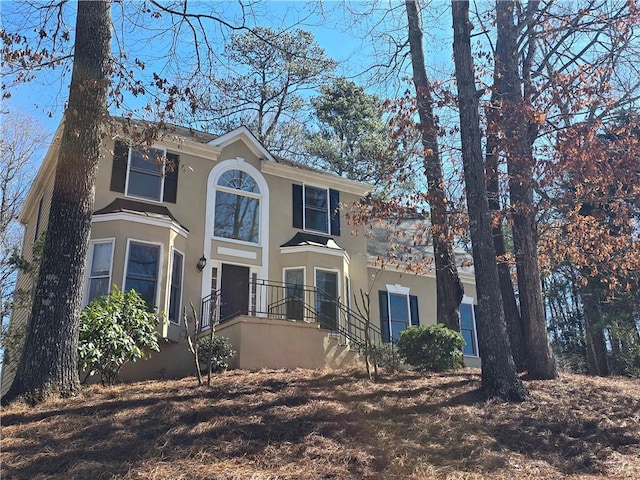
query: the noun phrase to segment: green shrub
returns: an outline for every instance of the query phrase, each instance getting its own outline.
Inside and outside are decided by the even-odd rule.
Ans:
[[[158,334],[156,330],[159,320],[157,314],[148,311],[147,303],[133,290],[123,293],[114,285],[109,295],[102,296],[88,305],[80,314],[79,354],[81,370],[86,371],[85,382],[91,375],[99,374],[103,385],[113,384],[118,373],[124,363],[146,357],[149,350],[159,351]]]
[[[462,348],[464,344],[464,340],[461,334],[442,325],[438,324],[416,327],[410,327],[402,331],[397,343],[398,352],[405,362],[423,370],[437,372],[463,367],[463,357]]]
[[[236,354],[230,341],[227,337],[215,336],[212,345],[209,337],[202,337],[198,339],[198,354],[202,371],[208,371],[209,362],[211,362],[211,372],[220,372],[225,371],[228,367],[228,361],[236,355]]]

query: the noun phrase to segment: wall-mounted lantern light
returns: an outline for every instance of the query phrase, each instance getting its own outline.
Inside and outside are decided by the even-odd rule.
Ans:
[[[206,259],[204,255],[199,259],[199,260],[197,263],[197,269],[201,272],[202,272],[206,265],[207,260]]]

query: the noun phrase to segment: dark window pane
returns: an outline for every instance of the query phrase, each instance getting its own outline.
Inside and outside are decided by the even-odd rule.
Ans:
[[[258,194],[261,193],[255,181],[248,173],[238,170],[230,170],[222,174],[218,182],[219,186],[225,187]]]
[[[131,170],[129,173],[128,194],[145,198],[156,200],[160,200],[160,193],[162,180],[162,176],[157,176]]]
[[[89,291],[88,303],[93,301],[100,297],[109,293],[109,276],[104,278],[94,278],[90,280]]]
[[[306,209],[306,229],[313,230],[325,233],[329,232],[328,231],[328,219],[326,211],[321,211]]]
[[[163,158],[164,154],[163,151],[155,149],[149,149],[148,151],[132,150],[131,155],[131,163],[130,168],[134,170],[142,170],[154,174],[158,176],[162,174],[163,168]]]
[[[287,300],[286,307],[286,318],[300,320],[302,320],[304,315],[304,293],[303,289],[304,279],[304,269],[292,269],[290,270],[285,270],[286,296]]]
[[[135,290],[141,298],[145,300],[150,309],[155,306],[155,297],[156,283],[155,281],[131,278],[127,278],[125,287],[125,291]]]
[[[109,275],[110,271],[112,243],[96,243],[93,247],[93,251],[90,276],[100,276]]]
[[[169,311],[169,320],[175,323],[180,323],[181,314],[180,307],[182,280],[182,270],[183,256],[174,250],[171,283]]]
[[[396,340],[400,337],[401,332],[405,330],[408,326],[408,323],[406,322],[395,321],[391,321],[391,333],[392,337]]]
[[[466,355],[476,355],[473,334],[472,330],[461,329],[461,333],[463,336],[465,341],[465,345],[463,348],[463,353]]]
[[[254,198],[221,191],[217,191],[216,196],[214,232],[215,236],[257,243],[259,239],[259,200]]]
[[[328,206],[327,197],[327,190],[307,186],[305,189],[305,205],[309,207],[313,207],[325,210],[327,210]]]
[[[460,311],[461,333],[465,340],[466,344],[463,348],[463,353],[466,355],[477,355],[475,343],[475,330],[473,318],[473,306],[469,304],[464,303],[460,305]]]
[[[155,296],[157,279],[160,248],[159,246],[141,244],[131,242],[129,248],[129,253],[125,286],[125,291],[134,290],[145,300],[150,308],[155,307]]]
[[[461,328],[473,329],[472,308],[471,304],[460,304],[460,318]]]
[[[157,271],[159,252],[159,247],[133,243],[130,243],[129,258],[127,272],[128,276],[144,277],[153,279],[157,279]]]
[[[316,308],[319,313],[319,320],[322,326],[331,330],[337,330],[338,314],[336,300],[338,295],[337,280],[337,273],[318,270],[316,273],[316,285],[317,289],[316,300]]]
[[[409,322],[408,300],[406,295],[402,295],[390,293],[389,296],[390,310],[390,314],[392,321],[401,321],[407,323]]]
[[[327,190],[306,186],[305,187],[305,228],[311,230],[328,233],[329,218],[328,211],[328,197]]]

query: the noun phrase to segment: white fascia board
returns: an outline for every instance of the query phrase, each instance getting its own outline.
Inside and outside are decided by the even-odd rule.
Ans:
[[[273,157],[246,126],[241,126],[209,142],[208,145],[223,148],[239,140],[243,141],[257,158],[264,158],[272,162],[276,162]]]
[[[165,139],[160,139],[159,143],[168,149],[177,152],[182,152],[182,153],[206,159],[213,161],[217,161],[218,157],[222,150],[223,149],[219,148],[186,139],[180,136],[181,140],[177,140],[170,143],[163,141]]]
[[[152,148],[162,148],[177,152],[182,152],[186,154],[211,160],[216,161],[222,149],[211,145],[198,142],[188,137],[167,132],[160,132],[160,138],[154,141]],[[117,135],[113,138],[120,138],[125,142],[129,141],[128,137],[124,135]]]
[[[59,152],[61,138],[64,126],[64,117],[54,134],[51,144],[46,153],[24,201],[23,206],[18,217],[19,222],[26,225],[33,211],[39,203],[39,198],[44,190],[44,185],[49,181],[53,181]]]
[[[97,223],[113,221],[121,221],[132,222],[164,228],[169,228],[178,234],[185,238],[188,238],[188,232],[182,227],[172,220],[165,220],[157,218],[152,218],[142,215],[126,212],[102,214],[92,218],[92,223]]]
[[[340,177],[319,172],[311,171],[283,164],[262,162],[262,171],[263,173],[304,183],[316,185],[321,185],[341,191],[363,197],[368,193],[374,190],[374,186]]]

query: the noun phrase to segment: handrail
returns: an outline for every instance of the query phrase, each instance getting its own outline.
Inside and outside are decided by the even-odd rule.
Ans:
[[[341,338],[359,348],[364,348],[367,337],[370,345],[380,344],[384,342],[381,330],[369,322],[368,327],[366,318],[323,290],[316,287],[261,279],[251,279],[240,282],[237,288],[250,288],[250,303],[247,314],[272,318],[312,322],[317,322],[324,328]],[[220,289],[202,299],[201,307],[201,330],[206,329],[215,324],[229,320],[220,318],[220,307],[224,302]]]

